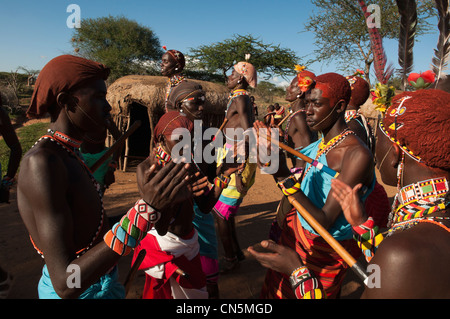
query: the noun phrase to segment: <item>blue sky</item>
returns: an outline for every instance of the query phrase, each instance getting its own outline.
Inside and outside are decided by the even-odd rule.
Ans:
[[[227,1],[205,0],[146,0],[90,0],[0,0],[0,71],[8,72],[22,66],[31,69],[41,69],[51,59],[61,54],[74,52],[70,42],[73,30],[67,27],[66,21],[70,14],[67,10],[68,4],[77,4],[81,9],[81,18],[93,18],[110,15],[115,16],[122,15],[152,29],[158,37],[162,45],[188,53],[189,48],[205,45],[231,38],[235,34],[250,34],[261,39],[265,43],[271,43],[292,49],[299,57],[314,53],[314,35],[303,31],[305,22],[314,9],[309,0],[231,0]],[[415,72],[428,70],[437,40],[437,32],[420,38],[414,49],[414,58]],[[385,42],[388,58],[397,68],[397,42]],[[307,67],[317,74],[336,71],[335,66],[318,63]],[[276,83],[280,79],[271,79]]]

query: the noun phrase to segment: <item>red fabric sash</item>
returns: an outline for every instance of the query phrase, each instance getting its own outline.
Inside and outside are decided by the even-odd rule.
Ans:
[[[146,256],[138,269],[143,270],[150,268],[159,264],[164,263],[165,269],[164,277],[161,279],[154,278],[146,274],[146,279],[142,299],[172,299],[169,278],[172,276],[179,283],[181,287],[189,289],[199,289],[205,287],[206,283],[206,277],[202,270],[200,256],[199,254],[190,261],[184,255],[176,258],[169,253],[162,251],[156,239],[153,235],[148,234],[134,250],[132,265],[142,248],[146,250]],[[178,268],[182,269],[185,273],[189,274],[189,279],[175,273]]]
[[[341,285],[346,273],[348,266],[344,261],[322,237],[309,232],[302,227],[294,207],[287,215],[279,243],[296,250],[303,262],[316,277],[329,298],[334,298],[338,297]],[[272,270],[268,270],[261,294],[261,298],[272,299],[295,299],[296,297],[289,282],[289,276]],[[355,257],[360,254],[360,250],[353,239],[340,241],[341,245]]]

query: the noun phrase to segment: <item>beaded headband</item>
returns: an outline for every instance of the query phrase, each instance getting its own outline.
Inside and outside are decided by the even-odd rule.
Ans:
[[[398,123],[397,118],[405,113],[407,108],[403,106],[405,101],[411,98],[411,96],[405,96],[398,101],[399,105],[391,110],[388,115],[386,112],[385,116],[394,116],[394,122],[390,125],[389,129],[393,130],[395,135],[393,138],[384,125],[382,120],[379,122],[379,126],[384,135],[390,139],[390,140],[398,145],[402,151],[418,162],[423,162],[421,158],[416,155],[409,149],[405,146],[400,144],[400,143],[396,138],[396,134],[397,130],[403,126],[403,123]]]
[[[189,101],[193,99],[193,97],[191,98],[189,97],[196,93],[200,93],[203,94],[201,97],[199,97],[200,100],[205,101],[205,98],[204,93],[205,94],[203,90],[198,89],[196,90],[195,90],[189,93],[182,99],[181,103],[187,101]]]

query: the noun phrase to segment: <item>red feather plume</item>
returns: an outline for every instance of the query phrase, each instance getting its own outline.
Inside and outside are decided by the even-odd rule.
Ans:
[[[372,50],[374,58],[374,64],[375,74],[378,81],[383,84],[386,84],[393,73],[393,67],[391,63],[387,68],[387,58],[384,49],[381,36],[377,27],[371,27],[373,28],[368,28],[369,36],[371,43]],[[372,14],[367,11],[367,7],[364,0],[358,0],[358,1],[363,12],[366,20]]]

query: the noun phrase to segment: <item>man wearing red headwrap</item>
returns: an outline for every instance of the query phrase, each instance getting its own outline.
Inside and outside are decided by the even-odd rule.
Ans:
[[[306,112],[304,99],[307,92],[313,87],[315,74],[306,70],[302,70],[293,78],[286,90],[286,100],[291,103],[290,111],[291,113],[287,119],[285,128],[282,136],[285,144],[296,150],[300,150],[317,140],[317,133],[310,130],[306,123]],[[271,238],[276,239],[280,230],[278,224],[282,222],[286,213],[292,208],[287,201],[287,198],[283,197],[277,211],[277,216],[272,225],[271,230]],[[293,166],[290,172],[295,173],[304,166],[303,160],[288,153],[288,155],[292,161]]]
[[[343,208],[346,217],[357,235],[355,238],[361,243],[366,257],[376,271],[373,282],[364,289],[362,298],[423,299],[421,298],[450,299],[449,281],[450,283],[450,215],[449,206],[450,150],[450,93],[434,89],[422,89],[414,92],[404,92],[394,97],[391,104],[387,109],[377,131],[377,145],[376,149],[377,165],[384,183],[388,185],[397,186],[398,191],[393,202],[388,232],[382,233],[374,224],[355,195],[358,191],[358,186],[353,188],[337,180],[333,184],[336,197]]]
[[[375,177],[372,154],[347,126],[344,117],[345,109],[350,99],[351,90],[348,81],[342,76],[335,73],[328,73],[316,77],[314,85],[310,92],[306,94],[306,121],[311,131],[322,131],[322,139],[304,148],[301,153],[317,161],[317,165],[306,164],[300,179],[287,168],[284,158],[280,158],[280,169],[274,176],[278,182],[277,184],[286,196],[291,196],[346,249],[351,253],[359,253],[353,239],[351,227],[345,219],[339,204],[332,195],[331,184],[332,179],[336,178],[352,185],[362,184],[365,188],[361,195],[364,200],[372,190]],[[340,288],[348,267],[342,258],[312,227],[294,207],[285,217],[278,243],[264,241],[262,245],[277,253],[260,253],[249,246],[249,251],[264,265],[269,268],[262,293],[263,298],[313,298],[317,296],[335,298],[339,296]],[[326,166],[339,174],[332,176],[320,167]],[[257,128],[262,127],[260,122],[256,124]]]
[[[355,133],[369,148],[373,152],[375,143],[373,134],[372,129],[369,125],[366,118],[359,111],[361,106],[366,102],[370,95],[370,87],[367,81],[365,81],[361,76],[354,75],[350,76],[347,76],[347,78],[351,87],[351,98],[345,112],[345,118],[348,125]]]
[[[311,131],[306,124],[305,104],[304,99],[306,94],[312,86],[315,75],[314,73],[307,71],[303,71],[298,73],[286,90],[286,100],[291,103],[291,114],[287,120],[284,135],[284,142],[289,146],[297,150],[299,150],[310,144],[317,139],[317,134]],[[301,164],[301,160],[299,159],[292,158],[295,167],[299,167]],[[311,81],[307,83],[306,79],[311,79]]]
[[[345,118],[348,126],[367,146],[371,150],[374,155],[375,152],[375,137],[371,126],[365,117],[360,111],[360,107],[366,102],[370,95],[370,87],[367,81],[357,74],[346,77],[349,82],[351,89],[351,98],[345,113]],[[373,217],[376,224],[380,227],[387,227],[387,219],[390,209],[390,203],[386,191],[382,185],[376,181],[373,192],[370,194],[365,203],[366,209],[369,215]]]
[[[139,268],[146,271],[146,282],[143,294],[143,299],[151,299],[208,298],[205,273],[203,272],[199,250],[198,232],[193,225],[194,209],[194,200],[198,200],[202,194],[201,200],[209,204],[209,209],[200,212],[209,213],[225,185],[221,185],[216,178],[212,189],[206,179],[192,184],[193,195],[178,205],[172,205],[150,231],[146,238],[141,241],[133,254],[136,259],[140,251],[145,249],[148,253]],[[162,116],[155,127],[154,134],[155,145],[152,155],[138,166],[137,175],[139,189],[143,188],[141,184],[146,178],[146,171],[152,166],[157,170],[170,164],[174,161],[191,161],[191,135],[194,129],[194,124],[185,114],[175,111],[169,111]],[[223,168],[219,179],[230,180],[229,176],[239,168],[228,166]],[[191,171],[196,177],[201,175],[199,170]],[[177,153],[183,148],[184,154]],[[187,273],[189,278],[181,273]]]
[[[105,80],[109,77],[110,70],[102,64],[71,55],[62,55],[51,60],[41,71],[36,82],[30,105],[27,111],[28,117],[41,117],[48,111],[54,120],[61,109],[57,104],[57,97],[60,92],[70,92],[91,81],[98,79]]]
[[[137,243],[145,236],[141,229],[147,229],[158,219],[162,210],[169,205],[184,200],[188,167],[182,164],[162,170],[151,183],[144,183],[142,197],[112,229],[104,210],[100,187],[78,151],[87,134],[103,133],[110,118],[111,107],[106,99],[107,90],[105,80],[109,72],[108,68],[96,62],[68,55],[64,55],[51,59],[39,74],[28,114],[38,116],[49,112],[53,118],[49,131],[24,155],[20,168],[17,194],[19,211],[34,247],[44,259],[45,263],[38,287],[39,298],[47,299],[52,298],[125,298],[124,288],[118,281],[118,270],[116,266],[121,256],[129,254]],[[162,184],[169,193],[160,193]],[[164,178],[171,172],[174,177],[170,179]]]

